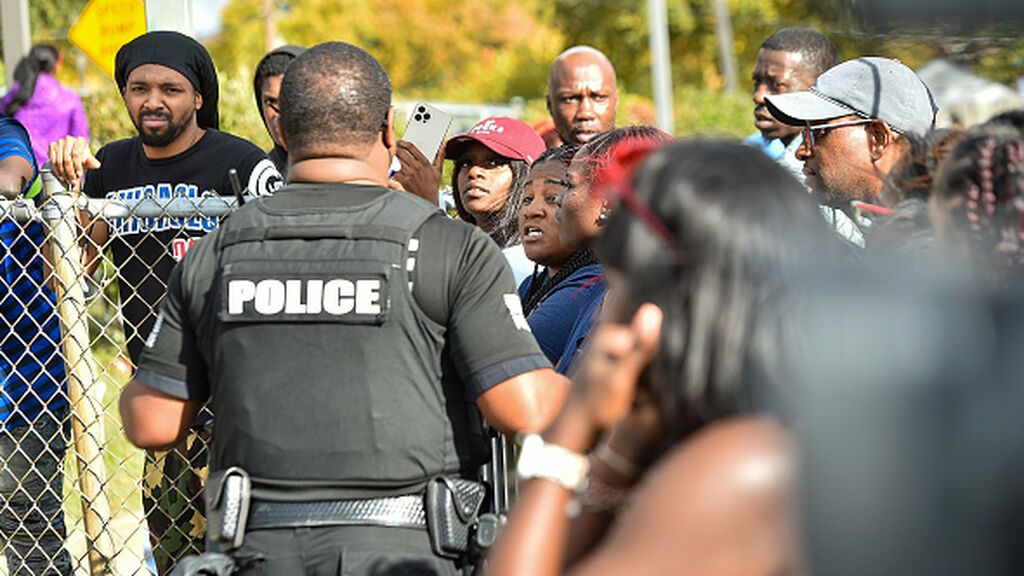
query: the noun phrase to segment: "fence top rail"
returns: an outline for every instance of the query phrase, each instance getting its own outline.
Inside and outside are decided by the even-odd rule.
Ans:
[[[180,197],[159,198],[147,197],[132,199],[98,199],[79,196],[75,201],[75,206],[93,218],[111,219],[128,218],[149,218],[172,217],[178,218],[215,217],[228,214],[239,206],[236,197],[222,196],[210,191],[206,191],[196,198]],[[22,222],[44,220],[51,221],[61,219],[61,208],[54,201],[46,201],[38,208],[33,201],[19,198],[12,200],[0,199],[0,218]],[[252,200],[253,196],[243,196],[245,202]]]
[[[19,222],[37,221],[42,219],[40,211],[35,205],[33,201],[18,198],[12,200],[4,199],[0,199],[0,220],[13,220]]]

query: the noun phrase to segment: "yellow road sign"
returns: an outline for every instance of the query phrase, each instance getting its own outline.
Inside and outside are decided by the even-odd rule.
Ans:
[[[69,32],[69,41],[80,49],[112,78],[114,74],[114,64],[116,53],[124,44],[146,32],[145,0],[90,0]]]

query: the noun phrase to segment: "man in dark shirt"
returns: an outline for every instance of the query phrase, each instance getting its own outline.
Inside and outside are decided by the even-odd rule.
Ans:
[[[435,206],[408,193],[388,188],[388,170],[397,146],[389,78],[374,58],[353,45],[333,41],[309,49],[290,65],[281,88],[283,134],[290,153],[289,183],[276,195],[245,205],[175,268],[159,320],[136,375],[122,393],[121,410],[127,438],[140,447],[159,448],[177,443],[203,403],[209,400],[218,416],[214,439],[215,472],[238,466],[252,476],[253,496],[244,542],[233,553],[246,574],[334,573],[341,565],[348,574],[394,573],[457,574],[459,562],[434,555],[424,520],[423,490],[435,478],[470,478],[488,456],[480,416],[503,433],[541,429],[553,418],[566,392],[566,380],[554,373],[529,332],[510,273],[497,246],[477,228],[447,218]],[[388,510],[369,518],[359,510]]]
[[[51,145],[50,156],[56,176],[75,184],[85,175],[83,190],[89,197],[125,200],[185,198],[199,202],[204,194],[232,195],[228,169],[235,168],[242,183],[251,195],[269,195],[281,185],[281,176],[262,150],[247,141],[218,130],[218,86],[213,61],[201,43],[175,32],[150,32],[121,47],[116,57],[115,78],[138,135],[103,146],[93,157],[85,139],[68,137]],[[173,266],[197,239],[218,227],[218,217],[156,218],[130,217],[90,222],[87,253],[109,247],[118,276],[121,311],[129,355],[136,366],[144,343],[151,330]],[[204,429],[167,455],[147,454],[147,468],[162,467],[162,474],[147,473],[146,478],[161,477],[159,485],[146,484],[144,497],[158,568],[168,570],[178,558],[201,549],[203,525],[193,525],[194,519],[201,516],[200,481],[206,466]]]

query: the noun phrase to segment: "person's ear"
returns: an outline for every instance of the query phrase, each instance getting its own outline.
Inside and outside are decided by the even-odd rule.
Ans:
[[[887,147],[894,144],[895,134],[889,126],[884,122],[879,120],[875,120],[868,125],[867,132],[869,149],[872,161],[876,161],[882,158]]]
[[[197,90],[195,92],[195,109],[199,111],[202,107],[203,103],[203,98],[201,93]]]
[[[385,125],[382,134],[382,144],[388,149],[389,153],[393,158],[396,153],[397,147],[397,138],[394,125],[395,121],[395,109],[392,105],[387,112]]]
[[[546,96],[546,107],[549,114],[549,115],[553,116],[553,112],[552,97],[550,93],[550,91]]]

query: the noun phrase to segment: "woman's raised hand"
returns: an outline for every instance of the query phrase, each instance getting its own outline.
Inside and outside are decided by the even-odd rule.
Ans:
[[[658,346],[663,312],[656,305],[647,303],[637,310],[628,326],[604,322],[598,325],[590,337],[579,368],[574,375],[570,402],[577,403],[590,418],[597,431],[604,431],[617,424],[631,412],[636,394],[638,378],[652,358]]]

